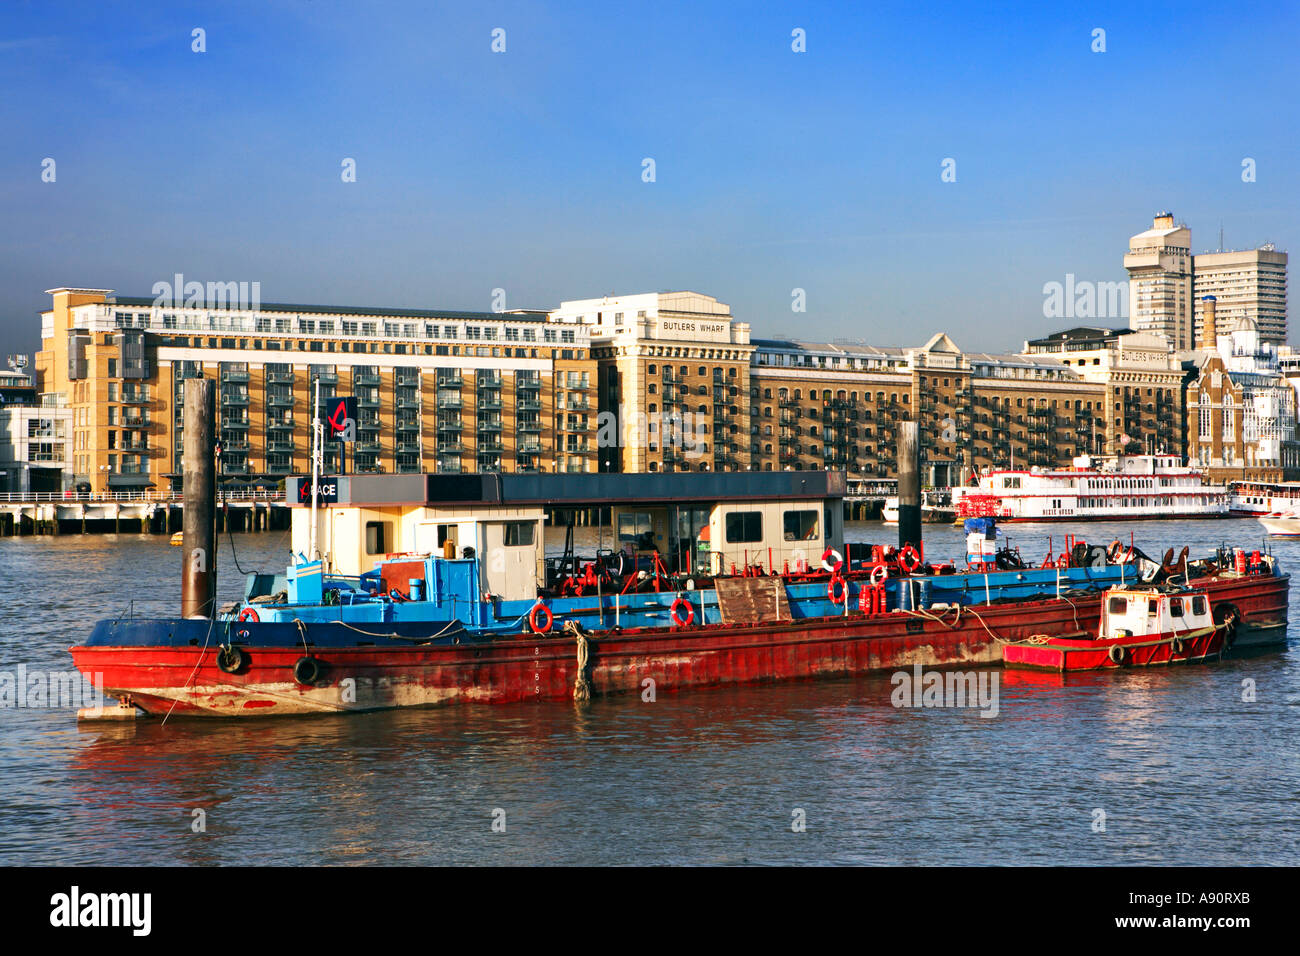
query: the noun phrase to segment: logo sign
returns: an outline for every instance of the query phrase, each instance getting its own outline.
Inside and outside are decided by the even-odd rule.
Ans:
[[[356,397],[335,397],[324,400],[322,404],[326,440],[355,441],[357,413]]]
[[[321,477],[317,484],[316,500],[318,504],[332,504],[338,502],[338,479],[334,477]],[[300,504],[310,505],[312,500],[312,479],[308,476],[299,479],[298,490],[298,500]]]

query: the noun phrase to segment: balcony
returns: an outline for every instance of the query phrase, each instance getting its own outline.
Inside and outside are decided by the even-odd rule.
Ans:
[[[272,420],[268,422],[267,427],[269,431],[275,431],[279,432],[288,431],[292,431],[295,423],[291,420]]]
[[[246,418],[229,418],[223,420],[221,424],[221,429],[247,430],[250,426],[250,421]]]
[[[421,443],[418,441],[398,441],[396,448],[397,452],[403,454],[419,454],[421,450]]]
[[[267,397],[267,406],[271,408],[292,408],[295,403],[294,397],[290,395],[271,395]]]
[[[542,425],[540,421],[521,421],[517,423],[517,431],[521,433],[540,433],[542,430]]]
[[[495,432],[499,433],[503,430],[503,426],[502,422],[497,420],[487,421],[480,420],[477,424],[477,430],[480,432]]]
[[[121,451],[129,452],[149,453],[150,447],[147,442],[138,441],[133,442],[124,441],[118,446]]]
[[[499,410],[503,408],[503,403],[500,394],[484,394],[482,393],[478,395],[476,407],[480,409],[488,409]]]
[[[457,454],[463,451],[464,447],[462,443],[458,441],[450,442],[439,442],[437,448],[439,454]]]
[[[460,375],[446,375],[439,373],[436,378],[436,385],[438,389],[454,389],[459,390],[462,384],[462,379]]]
[[[121,421],[123,426],[134,428],[143,428],[152,426],[153,423],[149,417],[138,413],[134,414],[123,414]]]
[[[223,383],[242,383],[247,384],[250,380],[249,372],[246,370],[223,370],[220,374],[220,381]]]
[[[378,441],[359,441],[354,442],[354,449],[356,454],[378,454],[382,452],[382,444]]]
[[[523,398],[521,397],[516,399],[516,411],[540,411],[542,407],[542,403],[540,399],[532,398]]]
[[[292,385],[294,381],[294,372],[266,372],[266,384],[283,384]]]
[[[444,419],[440,418],[437,423],[437,430],[440,432],[452,432],[459,433],[463,427],[461,419],[457,418],[451,419]]]
[[[450,393],[444,392],[439,392],[436,400],[438,409],[459,409],[463,407],[461,397],[459,392]]]
[[[378,409],[380,406],[380,400],[375,397],[363,397],[357,396],[357,404],[358,408],[373,409]]]
[[[527,390],[530,391],[538,391],[542,388],[540,379],[522,379],[516,378],[516,388],[521,391]]]
[[[247,394],[231,393],[222,393],[220,400],[221,406],[234,407],[247,407],[250,403],[250,399]]]
[[[295,449],[293,441],[272,440],[267,443],[267,449],[269,453],[293,453]]]
[[[315,373],[311,374],[310,380],[313,385],[318,382],[323,386],[337,386],[339,379],[337,372],[323,372]]]
[[[437,463],[437,473],[458,474],[463,472],[459,459],[452,459],[446,460],[440,459]]]
[[[533,439],[527,440],[520,440],[517,444],[516,452],[522,454],[526,453],[531,454],[541,453],[542,449],[542,445],[540,441]]]
[[[399,394],[396,400],[396,405],[398,409],[417,410],[421,408],[421,398],[417,395],[405,395]]]
[[[355,372],[353,375],[353,383],[354,387],[359,387],[378,386],[381,381],[380,375],[373,373],[367,373]]]
[[[123,392],[122,396],[120,400],[122,404],[129,405],[147,405],[151,403],[151,399],[146,393],[130,392]]]
[[[501,389],[503,380],[499,374],[480,374],[476,376],[476,387],[479,389]]]
[[[500,440],[487,441],[480,439],[477,444],[476,450],[480,454],[498,454],[504,451],[504,446]]]

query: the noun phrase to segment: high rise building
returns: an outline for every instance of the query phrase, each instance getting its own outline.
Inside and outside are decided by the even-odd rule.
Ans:
[[[1131,237],[1129,251],[1123,259],[1130,278],[1129,296],[1130,326],[1133,330],[1155,333],[1164,337],[1179,351],[1193,348],[1193,266],[1190,228],[1175,222],[1172,213],[1166,211],[1157,214],[1150,229]]]
[[[1256,327],[1262,342],[1277,345],[1285,344],[1287,335],[1287,253],[1277,251],[1271,243],[1255,249],[1197,254],[1193,259],[1196,337],[1199,342],[1204,299],[1212,295],[1216,301],[1218,330]]]

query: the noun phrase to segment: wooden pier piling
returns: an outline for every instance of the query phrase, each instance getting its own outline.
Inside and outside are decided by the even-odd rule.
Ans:
[[[919,424],[915,421],[902,421],[898,426],[897,454],[898,468],[898,540],[900,549],[910,544],[919,549],[922,543],[922,512],[920,474]]]
[[[182,513],[183,534],[181,616],[187,618],[210,618],[215,612],[216,584],[216,544],[215,515],[216,507],[215,414],[216,381],[208,378],[191,378],[184,381],[183,440],[183,490],[185,506]]]

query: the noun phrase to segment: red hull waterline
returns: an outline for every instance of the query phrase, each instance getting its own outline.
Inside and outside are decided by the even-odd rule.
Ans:
[[[308,687],[295,682],[291,674],[302,648],[249,648],[249,666],[240,674],[227,674],[216,667],[216,648],[79,646],[69,649],[80,672],[102,676],[105,691],[155,715],[237,717],[350,712],[461,702],[495,703],[571,699],[580,676],[574,637],[522,634],[517,638],[478,645],[319,649],[316,655],[325,667],[320,681]],[[1041,634],[1095,631],[1100,620],[1101,594],[1071,599],[1003,604],[934,612],[932,618],[908,612],[809,619],[766,624],[678,628],[589,635],[588,664],[582,674],[592,694],[673,693],[686,688],[861,674],[922,666],[935,668],[1002,663],[1004,645]],[[1246,628],[1275,633],[1286,623],[1288,577],[1215,577],[1196,581],[1214,606],[1229,605]]]

